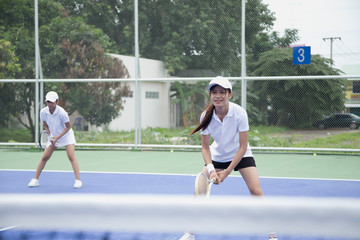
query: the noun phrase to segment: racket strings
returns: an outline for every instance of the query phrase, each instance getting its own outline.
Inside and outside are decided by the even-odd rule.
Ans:
[[[41,134],[39,143],[41,148],[44,149],[50,145],[50,137],[47,131],[45,129]]]
[[[212,184],[213,184],[213,181],[210,181],[206,175],[202,172],[196,176],[195,183],[195,193],[194,191],[195,196],[199,197],[202,196],[209,197]]]

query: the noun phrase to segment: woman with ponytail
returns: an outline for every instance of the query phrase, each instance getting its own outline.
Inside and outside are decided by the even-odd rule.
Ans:
[[[251,149],[248,142],[248,133],[249,127],[247,113],[241,106],[229,101],[233,95],[232,86],[228,79],[223,77],[216,77],[210,81],[208,88],[211,103],[200,116],[200,124],[189,134],[191,135],[198,131],[201,131],[202,149],[202,154],[206,165],[202,171],[211,179],[216,178],[215,184],[219,184],[224,181],[229,174],[233,171],[239,171],[245,181],[252,196],[263,196],[255,163]],[[210,135],[214,140],[210,147]]]
[[[211,103],[202,113],[200,117],[200,124],[189,134],[191,135],[201,130],[202,153],[205,165],[202,171],[211,179],[216,178],[215,184],[220,184],[229,176],[232,171],[239,171],[247,185],[252,196],[263,196],[258,174],[252,152],[248,142],[248,134],[249,128],[247,112],[241,106],[229,101],[233,95],[232,86],[228,79],[223,77],[216,77],[210,81],[208,88]],[[190,233],[186,233],[180,240],[195,240],[194,235]],[[210,146],[210,136],[215,140]],[[276,235],[269,236],[269,239],[276,239]]]

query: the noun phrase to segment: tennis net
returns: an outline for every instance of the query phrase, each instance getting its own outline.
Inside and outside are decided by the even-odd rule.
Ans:
[[[164,239],[171,240],[179,239],[186,230],[196,233],[196,240],[206,239],[227,240],[238,239],[266,239],[269,232],[276,231],[279,239],[306,239],[310,240],[355,239],[360,239],[360,200],[344,198],[299,198],[277,197],[256,198],[244,197],[213,197],[209,199],[202,199],[185,196],[141,195],[59,194],[26,194],[1,194],[0,199],[0,239],[28,239],[79,239],[86,240],[90,239],[113,240],[117,239],[126,240]]]

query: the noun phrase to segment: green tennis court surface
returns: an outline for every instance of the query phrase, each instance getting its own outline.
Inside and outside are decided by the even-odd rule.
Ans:
[[[140,151],[111,151],[89,150],[77,150],[76,156],[80,166],[80,171],[113,172],[163,173],[184,174],[195,174],[199,172],[204,165],[201,152]],[[347,179],[355,179],[360,180],[360,157],[353,155],[327,155],[297,154],[255,153],[254,156],[256,161],[259,174],[262,177],[283,177],[306,178]],[[0,152],[0,169],[14,169],[35,170],[43,152],[37,151],[36,152],[7,150],[2,149]],[[45,170],[71,170],[71,166],[64,150],[57,150],[53,155],[46,165]]]

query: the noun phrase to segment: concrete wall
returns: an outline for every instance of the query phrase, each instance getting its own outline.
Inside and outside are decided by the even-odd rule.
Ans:
[[[141,83],[141,128],[154,127],[170,128],[170,83],[164,82],[150,82],[146,81]],[[120,116],[109,123],[108,129],[112,131],[127,131],[135,129],[135,83],[129,81],[128,85],[133,93],[132,97],[124,97],[125,103]],[[167,72],[162,61],[140,58],[140,75],[144,78],[162,78],[167,77]],[[130,75],[130,78],[135,78],[135,57],[113,54],[110,55],[123,61]],[[158,93],[158,98],[146,98],[146,92]],[[92,126],[89,128],[95,130],[97,127]]]

